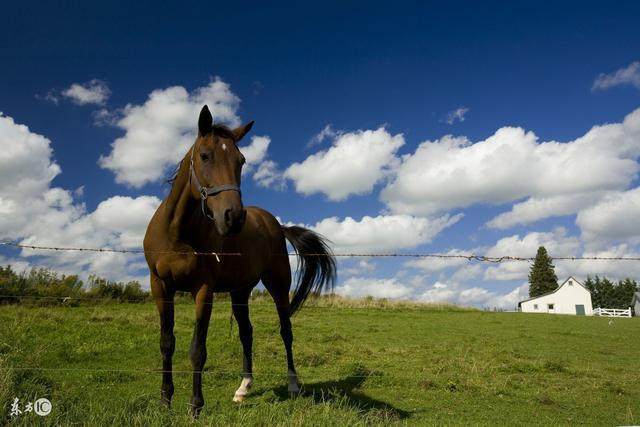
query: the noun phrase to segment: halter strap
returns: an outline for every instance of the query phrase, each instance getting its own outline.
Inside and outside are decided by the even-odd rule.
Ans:
[[[201,186],[196,174],[193,161],[195,148],[195,142],[191,149],[190,169],[191,175],[201,199],[201,208],[204,215],[213,221],[215,221],[214,217],[209,214],[206,209],[206,201],[209,196],[213,196],[226,191],[237,191],[241,195],[240,187],[234,184],[223,184],[218,186],[208,187]]]

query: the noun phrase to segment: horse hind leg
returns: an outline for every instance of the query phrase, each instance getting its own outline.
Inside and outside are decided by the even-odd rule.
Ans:
[[[300,392],[300,388],[294,362],[292,346],[293,342],[293,336],[292,327],[290,319],[290,309],[289,292],[291,281],[290,271],[287,269],[286,274],[267,274],[262,280],[264,285],[271,295],[275,303],[279,317],[280,327],[280,334],[283,341],[286,353],[287,365],[288,390],[290,397],[296,397]]]
[[[238,325],[239,332],[239,336],[243,349],[243,361],[242,380],[239,387],[234,394],[233,401],[238,403],[243,402],[253,384],[252,365],[252,335],[253,329],[250,320],[248,303],[251,291],[251,287],[240,290],[231,292],[232,311]]]

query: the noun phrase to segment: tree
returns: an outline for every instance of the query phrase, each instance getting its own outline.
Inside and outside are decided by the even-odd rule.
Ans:
[[[544,247],[540,246],[538,249],[534,263],[530,270],[529,279],[530,286],[529,289],[529,297],[536,297],[546,293],[554,291],[558,286],[558,281],[552,261]]]
[[[619,281],[614,291],[614,307],[616,308],[625,309],[631,306],[631,302],[633,298],[633,294],[637,291],[638,287],[636,281],[630,278],[628,278]]]
[[[605,277],[601,278],[595,275],[595,279],[588,277],[584,285],[590,290],[592,298],[593,307],[627,309],[630,305],[633,297],[633,293],[637,291],[638,287],[637,282],[631,278],[627,278],[623,280],[619,280],[616,285],[610,280]]]

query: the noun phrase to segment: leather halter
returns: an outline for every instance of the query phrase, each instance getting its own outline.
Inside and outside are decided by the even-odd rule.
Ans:
[[[214,196],[226,191],[237,191],[241,195],[240,187],[234,184],[223,184],[218,186],[208,187],[201,186],[195,171],[193,158],[196,144],[194,143],[191,150],[190,169],[190,177],[194,182],[201,199],[201,207],[203,215],[215,222],[215,218],[207,213],[206,206],[206,201],[209,196]]]

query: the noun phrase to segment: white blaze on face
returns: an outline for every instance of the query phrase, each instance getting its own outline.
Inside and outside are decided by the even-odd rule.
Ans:
[[[222,148],[225,152],[227,149],[226,145],[224,142],[222,145]]]

